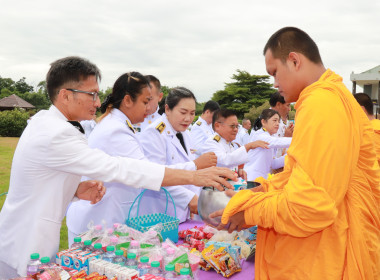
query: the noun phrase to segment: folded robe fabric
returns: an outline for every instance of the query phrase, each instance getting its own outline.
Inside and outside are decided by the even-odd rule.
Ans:
[[[375,136],[374,134],[374,139],[376,152],[377,158],[379,164],[380,166],[380,120],[376,119],[372,120],[371,119],[371,123],[374,130]]]
[[[284,171],[273,176],[270,180],[258,179],[266,191],[254,193],[250,190],[240,191],[230,201],[223,213],[222,222],[227,223],[230,217],[240,211],[244,211],[245,222],[249,225],[258,225],[258,229],[255,266],[255,279],[373,279],[380,279],[380,191],[379,187],[380,171],[375,152],[372,127],[367,117],[351,94],[342,83],[342,78],[328,69],[318,81],[305,88],[301,93],[295,106],[296,110],[295,128],[291,145],[288,150],[285,162]]]

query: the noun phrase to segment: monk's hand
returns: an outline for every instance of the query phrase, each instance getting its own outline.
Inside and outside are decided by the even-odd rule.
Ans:
[[[193,214],[198,214],[198,197],[199,196],[195,195],[194,196],[191,201],[190,201],[188,205],[190,212],[192,215],[193,217]]]
[[[231,184],[227,182],[227,178],[233,181],[237,181],[237,173],[227,168],[219,167],[210,167],[208,168],[194,171],[193,176],[193,184],[197,186],[205,186],[214,187],[221,191],[225,191],[223,185],[229,189],[235,189]]]
[[[217,227],[218,230],[223,230],[227,229],[229,233],[231,233],[236,230],[237,231],[241,231],[243,228],[245,224],[244,211],[240,211],[230,217],[227,224],[220,223]],[[215,214],[219,214],[221,213],[217,211],[213,213],[211,214],[210,215],[210,216],[215,213]],[[221,216],[223,213],[222,211],[222,213]]]
[[[196,164],[197,169],[202,169],[214,166],[216,166],[217,162],[217,158],[214,152],[208,152],[201,155],[196,159],[194,160],[195,166]]]
[[[258,186],[250,189],[252,192],[265,192],[265,190],[263,186],[261,185]]]
[[[91,202],[91,204],[94,204],[100,201],[103,197],[106,191],[106,189],[104,186],[102,181],[92,180],[88,180],[90,181],[84,181],[79,184],[76,192],[75,196],[83,200],[87,200]]]

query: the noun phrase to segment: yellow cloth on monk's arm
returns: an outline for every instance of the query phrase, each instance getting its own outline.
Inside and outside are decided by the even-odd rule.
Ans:
[[[228,222],[228,217],[238,212],[239,208],[233,205],[240,205],[245,211],[246,223],[252,225],[256,224],[266,228],[274,228],[277,233],[301,237],[308,236],[325,228],[332,224],[337,214],[336,204],[341,203],[346,193],[353,162],[356,155],[348,152],[358,148],[359,142],[352,141],[351,122],[347,117],[347,112],[338,95],[327,89],[320,88],[316,90],[304,90],[296,106],[298,105],[296,119],[297,125],[294,130],[292,142],[288,150],[284,170],[285,171],[275,175],[269,182],[263,182],[267,192],[261,193],[253,193],[249,195],[240,194],[227,205],[222,218],[223,223]],[[270,185],[277,181],[277,185]],[[286,182],[284,186],[280,184]],[[347,137],[351,140],[346,141]]]

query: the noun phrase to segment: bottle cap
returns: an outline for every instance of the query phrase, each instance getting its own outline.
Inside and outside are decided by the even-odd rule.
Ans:
[[[110,251],[114,251],[115,249],[115,247],[113,246],[107,246],[106,248],[107,252]]]
[[[85,246],[90,246],[92,242],[90,241],[92,240],[85,240],[84,243]]]
[[[113,232],[113,230],[114,229],[111,228],[107,229],[107,233],[110,234],[114,233]]]
[[[175,252],[176,251],[172,248],[171,247],[167,248],[166,252],[167,250],[167,254],[174,254]]]
[[[116,250],[115,253],[115,255],[120,256],[124,255],[123,254],[123,251],[121,250]]]
[[[102,244],[100,243],[96,243],[95,245],[94,243],[94,248],[97,249],[101,249],[102,248]]]
[[[140,258],[140,262],[143,263],[148,263],[149,261],[149,257],[145,256],[144,256]]]
[[[110,238],[111,243],[117,243],[118,241],[118,237],[114,236]]]
[[[74,242],[81,242],[81,237],[74,237]]]
[[[168,271],[174,271],[175,267],[174,264],[168,264],[165,266],[165,270]]]
[[[39,253],[35,253],[31,254],[30,258],[33,260],[39,259]]]
[[[151,267],[159,267],[160,266],[160,262],[156,261],[152,261],[154,262],[151,262]]]
[[[190,275],[190,269],[188,268],[182,268],[180,271],[180,275]]]
[[[128,253],[127,256],[128,259],[135,259],[136,258],[136,254],[134,253]]]
[[[41,258],[41,263],[44,264],[49,263],[50,262],[50,258],[48,257],[45,257]]]
[[[102,230],[102,225],[95,225],[95,229],[99,231],[100,230]]]
[[[114,229],[117,229],[120,225],[120,223],[114,223],[113,225]]]

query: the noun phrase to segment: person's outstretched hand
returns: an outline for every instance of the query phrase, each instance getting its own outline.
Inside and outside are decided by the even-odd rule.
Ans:
[[[88,180],[90,181],[84,181],[79,184],[75,195],[80,199],[85,200],[87,200],[91,202],[91,204],[94,204],[100,201],[104,195],[106,191],[106,189],[104,186],[102,181],[92,180]]]
[[[230,189],[235,189],[231,184],[227,182],[227,178],[233,181],[237,181],[237,174],[233,171],[227,168],[219,167],[211,167],[206,169],[196,170],[193,174],[193,184],[197,186],[201,186],[214,187],[221,191],[224,191],[224,187],[222,185]]]

